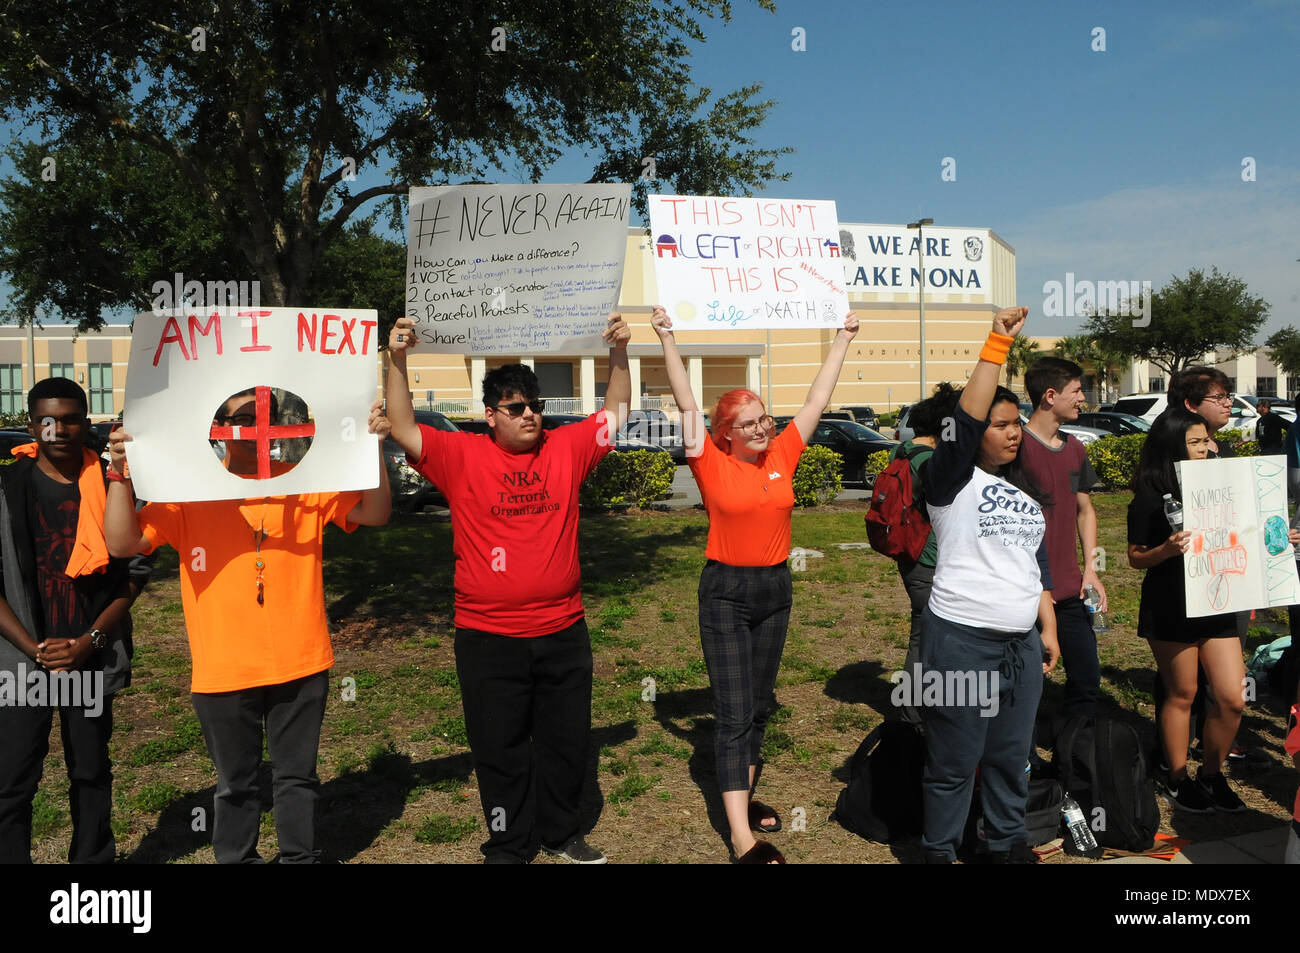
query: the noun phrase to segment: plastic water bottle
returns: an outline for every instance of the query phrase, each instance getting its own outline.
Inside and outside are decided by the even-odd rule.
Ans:
[[[1109,632],[1109,626],[1105,613],[1100,610],[1101,598],[1094,586],[1088,585],[1085,590],[1084,604],[1089,611],[1094,632],[1100,633]]]
[[[1184,524],[1182,504],[1178,501],[1173,499],[1169,492],[1163,495],[1163,509],[1167,520],[1173,532],[1181,532]]]
[[[1089,826],[1086,818],[1079,804],[1067,792],[1062,805],[1062,812],[1074,847],[1079,854],[1088,855],[1095,854],[1098,850],[1098,845]]]

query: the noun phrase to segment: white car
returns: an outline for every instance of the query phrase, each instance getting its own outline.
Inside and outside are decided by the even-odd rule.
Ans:
[[[1167,408],[1167,393],[1162,392],[1128,395],[1119,399],[1112,409],[1119,413],[1126,413],[1152,422]],[[1239,395],[1234,395],[1230,419],[1226,427],[1243,431],[1243,440],[1254,440],[1259,414],[1246,399]]]

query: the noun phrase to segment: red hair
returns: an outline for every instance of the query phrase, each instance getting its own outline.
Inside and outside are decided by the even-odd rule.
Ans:
[[[765,411],[765,407],[759,395],[747,389],[739,388],[724,393],[715,404],[710,418],[712,426],[711,438],[717,447],[724,452],[731,452],[731,443],[725,439],[725,435],[730,431],[743,408],[751,402],[757,402]]]

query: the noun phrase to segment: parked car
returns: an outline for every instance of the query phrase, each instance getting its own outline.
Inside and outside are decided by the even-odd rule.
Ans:
[[[1167,408],[1167,395],[1164,391],[1157,393],[1133,394],[1120,398],[1115,405],[1115,411],[1140,417],[1152,423]],[[1259,415],[1250,402],[1240,395],[1234,395],[1230,418],[1226,428],[1240,429],[1245,440],[1253,440]]]
[[[1149,432],[1151,424],[1142,418],[1123,413],[1113,412],[1089,412],[1080,414],[1076,423],[1081,426],[1105,431],[1110,434],[1122,436]]]
[[[840,408],[841,410],[850,412],[855,420],[859,423],[871,429],[878,429],[878,416],[876,412],[872,407],[864,405],[849,405]]]
[[[1276,398],[1262,398],[1251,395],[1241,395],[1243,399],[1258,411],[1258,404],[1260,400],[1267,399],[1270,403],[1270,413],[1276,413],[1290,423],[1294,423],[1296,419],[1296,411],[1293,403],[1289,400]]]
[[[402,508],[418,512],[428,505],[448,506],[448,502],[442,492],[407,463],[406,454],[397,441],[389,437],[383,443],[383,453],[390,466],[390,480],[392,484],[394,503]],[[458,426],[439,412],[415,410],[415,421],[440,431],[453,432],[460,430]]]
[[[34,438],[26,428],[13,427],[0,429],[0,459],[9,459],[12,455],[12,449],[20,445],[33,442]]]
[[[895,423],[895,439],[900,442],[911,440],[914,436],[914,430],[909,424],[911,410],[913,405],[908,404],[901,407]]]
[[[1063,424],[1058,428],[1061,432],[1073,435],[1082,443],[1087,446],[1110,434],[1107,430],[1085,426],[1076,421],[1068,424]],[[1027,402],[1019,403],[1020,411],[1021,426],[1027,425],[1029,417],[1032,413],[1033,405]]]
[[[619,438],[653,446],[668,451],[678,464],[684,464],[686,460],[682,435],[679,427],[672,422],[662,410],[653,409],[631,411],[627,422],[619,433]]]
[[[874,484],[874,475],[867,472],[866,461],[870,455],[881,450],[889,451],[898,445],[898,441],[891,440],[876,431],[852,421],[822,417],[807,444],[827,447],[842,455],[841,479],[844,484],[861,486],[870,489]],[[779,425],[778,433],[785,428]]]

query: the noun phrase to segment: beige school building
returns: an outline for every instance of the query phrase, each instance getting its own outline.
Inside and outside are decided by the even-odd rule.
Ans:
[[[926,383],[965,380],[986,337],[993,312],[1015,302],[1015,251],[987,228],[925,228],[922,245],[915,231],[900,225],[841,224],[841,245],[850,306],[862,321],[829,406],[864,404],[884,413],[916,400],[920,391],[918,290],[920,275],[917,251],[925,251]],[[761,394],[774,414],[793,413],[803,401],[836,333],[828,329],[679,331],[677,339],[697,401],[707,409],[728,389],[745,386]],[[73,327],[0,328],[0,413],[25,410],[25,393],[36,381],[52,376],[71,377],[87,390],[92,418],[113,418],[122,410],[130,339],[128,327],[115,325],[78,336]],[[601,404],[609,363],[605,356],[556,353],[477,357],[416,352],[408,363],[415,406],[454,415],[482,415],[478,386],[487,369],[519,361],[530,364],[539,376],[549,412],[591,413]],[[644,228],[629,229],[619,309],[634,331],[629,349],[635,407],[674,409],[659,342],[648,323],[657,300],[653,241]]]

